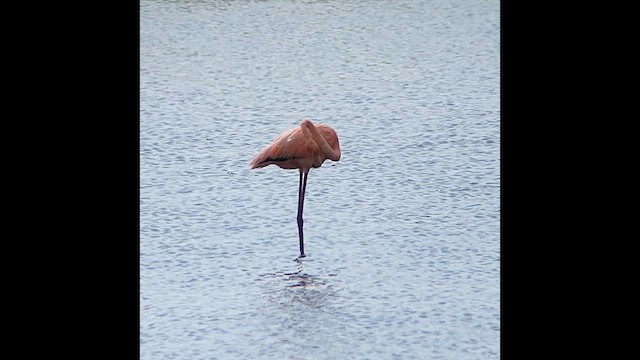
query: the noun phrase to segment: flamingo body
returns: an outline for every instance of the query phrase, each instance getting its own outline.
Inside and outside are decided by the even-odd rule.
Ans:
[[[302,125],[286,131],[276,138],[271,144],[256,155],[251,163],[251,169],[259,168],[274,164],[283,169],[299,169],[303,172],[311,168],[319,168],[325,160],[329,158],[331,154],[326,154],[312,137],[308,135],[306,140]],[[336,156],[331,160],[338,161],[340,157],[340,152],[339,141],[336,133],[330,126],[322,124],[315,125],[305,118],[302,123],[305,126],[314,126],[329,146],[337,152],[337,158]]]
[[[258,153],[251,162],[251,169],[260,168],[273,164],[283,169],[298,169],[300,173],[298,205],[298,224],[300,247],[300,257],[305,257],[303,237],[303,220],[302,216],[307,178],[310,169],[320,167],[326,160],[339,161],[341,154],[338,137],[335,131],[327,125],[314,125],[309,119],[303,119],[300,126],[286,131],[275,139],[270,145]]]

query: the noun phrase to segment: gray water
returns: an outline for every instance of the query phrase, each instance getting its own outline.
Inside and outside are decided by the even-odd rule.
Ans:
[[[265,1],[140,1],[140,351],[142,359],[496,359],[500,356],[500,219],[499,0]],[[310,171],[304,210],[306,259],[298,260],[297,206],[298,172],[272,166],[250,171],[250,159],[282,132],[299,124],[303,117],[332,126],[339,135],[343,159]]]

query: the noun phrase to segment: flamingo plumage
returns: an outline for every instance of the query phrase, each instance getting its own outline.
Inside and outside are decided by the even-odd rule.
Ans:
[[[297,217],[300,252],[300,258],[305,257],[304,248],[303,225],[303,210],[305,193],[308,174],[310,169],[320,167],[325,160],[340,161],[341,151],[337,134],[330,126],[323,124],[314,125],[309,119],[303,119],[300,126],[287,130],[275,139],[272,143],[257,154],[251,162],[251,169],[261,168],[272,164],[284,169],[299,169],[299,175],[298,212]]]

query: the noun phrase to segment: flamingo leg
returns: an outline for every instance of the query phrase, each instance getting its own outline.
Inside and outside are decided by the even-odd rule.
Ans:
[[[300,258],[305,257],[304,249],[303,232],[303,209],[305,192],[308,174],[308,170],[304,172],[304,178],[302,170],[300,173],[299,182],[299,187],[298,210],[297,219],[299,236],[300,252]]]

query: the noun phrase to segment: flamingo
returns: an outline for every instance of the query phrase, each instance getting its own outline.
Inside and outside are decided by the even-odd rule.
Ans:
[[[288,130],[276,138],[272,143],[257,154],[251,162],[251,169],[264,167],[273,164],[283,169],[299,169],[299,186],[297,219],[299,238],[300,254],[299,258],[305,257],[303,235],[303,209],[305,192],[308,174],[310,169],[320,167],[327,158],[333,161],[339,161],[341,154],[338,137],[335,131],[327,125],[322,124],[314,125],[309,119],[303,119],[300,126]]]

